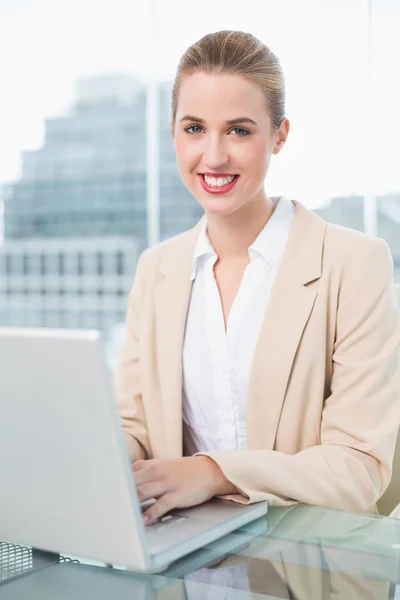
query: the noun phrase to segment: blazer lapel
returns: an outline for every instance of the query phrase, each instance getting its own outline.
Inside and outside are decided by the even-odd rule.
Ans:
[[[193,229],[183,234],[181,238],[176,240],[176,244],[166,249],[162,257],[159,269],[161,279],[155,287],[156,337],[156,352],[163,416],[162,421],[165,425],[165,434],[167,453],[167,458],[182,457],[182,352],[186,319],[190,297],[192,283],[190,279],[194,249],[201,224],[201,220]]]
[[[254,354],[249,384],[247,415],[248,447],[252,450],[273,450],[287,385],[295,356],[303,331],[312,311],[317,294],[317,287],[307,285],[321,276],[322,252],[326,223],[296,202],[296,211],[288,241],[277,273]]]

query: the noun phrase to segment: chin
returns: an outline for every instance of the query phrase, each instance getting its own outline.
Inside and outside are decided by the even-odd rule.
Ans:
[[[221,198],[220,200],[212,199],[207,201],[199,202],[206,213],[215,215],[226,216],[232,214],[241,208],[242,205],[238,205],[228,201]]]
[[[200,202],[202,207],[207,214],[218,215],[222,216],[231,214],[238,208],[231,205],[227,206],[222,203],[218,206],[216,202]]]

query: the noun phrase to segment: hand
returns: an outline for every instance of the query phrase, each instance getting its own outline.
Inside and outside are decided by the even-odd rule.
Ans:
[[[154,498],[157,500],[143,515],[146,524],[153,523],[160,517],[174,508],[181,508],[194,506],[208,500],[214,496],[233,493],[237,493],[237,489],[227,480],[216,462],[206,456],[196,456],[175,459],[155,460],[138,460],[133,465],[133,471],[139,498],[141,502]]]

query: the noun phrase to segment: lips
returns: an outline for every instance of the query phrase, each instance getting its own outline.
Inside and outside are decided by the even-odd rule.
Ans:
[[[232,190],[235,186],[239,178],[239,175],[234,175],[234,180],[230,183],[226,185],[219,187],[209,185],[205,182],[204,175],[215,178],[232,176],[231,172],[226,174],[220,173],[217,174],[213,173],[202,173],[198,175],[199,179],[202,186],[204,190],[211,194],[222,194],[227,193]]]

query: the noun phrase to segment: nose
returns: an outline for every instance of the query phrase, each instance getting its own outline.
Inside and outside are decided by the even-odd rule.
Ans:
[[[219,138],[210,136],[205,142],[205,146],[203,152],[203,161],[206,166],[211,170],[216,170],[224,165],[228,162],[229,158],[228,154],[224,145],[224,141]]]

